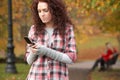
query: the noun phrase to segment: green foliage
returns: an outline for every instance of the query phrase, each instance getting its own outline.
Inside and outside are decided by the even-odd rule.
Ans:
[[[102,23],[99,23],[103,30],[113,32],[120,32],[120,11],[116,11],[109,16],[105,16],[105,18],[100,22]]]

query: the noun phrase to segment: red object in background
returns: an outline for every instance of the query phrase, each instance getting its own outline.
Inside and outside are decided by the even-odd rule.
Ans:
[[[106,61],[108,61],[111,57],[113,54],[117,52],[115,48],[114,49],[113,51],[110,49],[107,50],[106,54],[102,54],[103,59]]]

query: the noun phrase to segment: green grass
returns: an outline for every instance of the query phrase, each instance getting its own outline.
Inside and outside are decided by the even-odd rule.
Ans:
[[[118,42],[116,38],[117,37],[106,37],[102,35],[98,35],[100,36],[93,36],[88,38],[85,42],[78,45],[77,43],[77,47],[81,49],[86,49],[100,47],[104,47],[105,43],[107,42],[111,42],[113,46],[118,46]]]
[[[6,64],[0,63],[0,80],[25,80],[26,77],[29,70],[30,66],[25,64],[16,64],[17,72],[19,73],[14,74],[6,73],[5,70]]]
[[[5,68],[6,64],[2,64],[4,63],[0,64],[0,80],[25,80],[26,77],[28,73],[30,66],[25,64],[20,63],[22,64],[19,63],[19,65],[17,62],[16,66],[18,73],[17,74],[13,74],[7,73],[5,72]],[[92,79],[90,80],[119,80],[120,73],[120,69],[113,69],[115,70],[110,70],[103,72],[98,72],[98,70],[95,70],[95,71],[91,73],[91,77]]]
[[[120,80],[119,75],[120,77],[120,69],[112,69],[114,70],[109,70],[104,72],[100,72],[97,70],[93,72],[92,72],[91,76],[92,80]]]

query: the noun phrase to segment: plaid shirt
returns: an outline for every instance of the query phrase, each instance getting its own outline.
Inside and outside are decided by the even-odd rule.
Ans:
[[[27,77],[27,80],[69,80],[68,73],[68,68],[66,64],[67,63],[63,63],[52,59],[46,56],[38,56],[34,62],[32,63],[29,73]],[[66,54],[70,57],[73,62],[76,60],[76,47],[74,35],[73,28],[73,27],[69,25],[67,26],[65,31],[66,31],[65,37],[63,40],[61,37],[58,30],[54,30],[53,33],[52,37],[51,37],[53,41],[51,42],[51,46],[48,46],[49,36],[48,38],[48,33],[45,31],[37,37],[37,44],[43,45],[58,51],[62,52]],[[32,26],[30,30],[28,35],[31,39],[35,39],[34,32],[34,26]],[[28,53],[30,53],[28,49],[27,48],[26,57],[30,54]]]

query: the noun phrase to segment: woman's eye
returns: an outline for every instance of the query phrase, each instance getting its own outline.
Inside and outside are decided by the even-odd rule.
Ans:
[[[46,9],[42,9],[44,10],[38,10],[38,13],[44,12],[48,12],[50,10]]]
[[[48,12],[50,10],[46,9],[45,8],[44,12]]]

